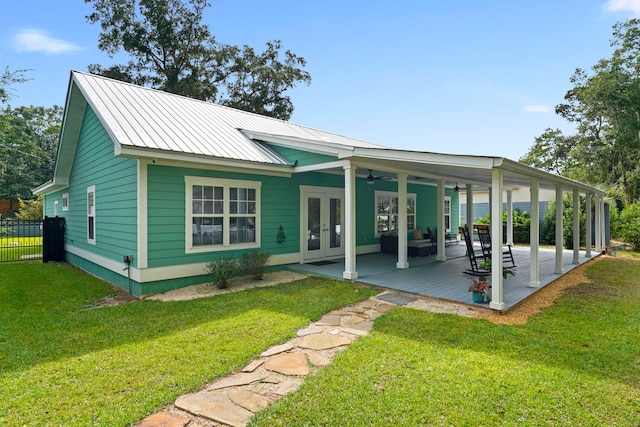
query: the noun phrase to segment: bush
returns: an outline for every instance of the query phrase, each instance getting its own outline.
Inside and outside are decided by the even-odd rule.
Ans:
[[[220,289],[224,289],[228,288],[228,281],[237,276],[240,271],[239,265],[236,259],[228,257],[208,262],[206,267],[208,271],[212,276],[213,284]]]
[[[631,204],[624,208],[620,214],[618,225],[618,235],[627,243],[633,246],[634,250],[639,251],[640,249],[640,204]]]
[[[266,264],[270,257],[270,252],[254,251],[249,251],[244,253],[242,258],[240,262],[242,269],[245,274],[250,276],[255,279],[262,280],[265,269]]]

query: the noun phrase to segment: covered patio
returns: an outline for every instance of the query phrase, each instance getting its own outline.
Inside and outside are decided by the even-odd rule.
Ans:
[[[410,268],[400,269],[396,267],[397,257],[391,254],[377,253],[358,255],[357,260],[359,275],[358,282],[435,298],[469,304],[489,308],[489,303],[473,304],[468,288],[471,284],[470,275],[463,273],[470,267],[464,244],[446,246],[446,262],[439,262],[435,256],[409,258]],[[556,249],[539,249],[540,287],[530,287],[530,248],[513,246],[512,249],[516,265],[516,274],[505,279],[503,285],[504,311],[508,310],[574,268],[590,260],[585,251],[580,251],[579,262],[574,264],[574,250],[564,250],[562,254],[562,274],[556,272]],[[288,265],[291,270],[338,278],[342,278],[345,265],[343,258],[316,263]]]

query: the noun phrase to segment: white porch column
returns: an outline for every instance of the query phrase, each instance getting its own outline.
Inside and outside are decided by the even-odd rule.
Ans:
[[[444,203],[444,180],[440,179],[437,182],[437,248],[437,252],[436,261],[446,261],[445,248],[445,226]]]
[[[513,209],[512,194],[512,190],[510,189],[506,191],[507,199],[506,203],[507,205],[507,222],[506,226],[507,236],[507,245],[513,245]]]
[[[556,208],[555,217],[556,222],[555,227],[556,254],[555,261],[556,259],[555,272],[557,274],[562,274],[563,272],[563,199],[563,194],[561,185],[556,185],[555,191],[556,193],[555,210]]]
[[[573,188],[573,258],[572,263],[577,265],[579,262],[580,236],[580,207],[581,209],[579,192],[577,188]]]
[[[586,216],[585,223],[585,230],[586,234],[585,237],[586,251],[585,258],[591,258],[592,242],[592,193],[587,191],[585,199],[585,212]]]
[[[530,280],[529,287],[538,288],[541,286],[540,281],[539,246],[540,225],[539,214],[539,180],[535,178],[531,178],[530,213]]]
[[[343,275],[343,279],[353,280],[357,279],[358,275],[356,268],[356,167],[350,163],[344,167],[345,205],[345,268]]]
[[[602,250],[602,237],[601,239],[602,231],[602,226],[601,203],[601,197],[598,193],[595,196],[595,252],[599,254]]]
[[[489,215],[491,219],[493,217],[493,213],[492,198],[492,187],[489,187],[488,191],[489,203]],[[500,207],[500,212],[502,208],[503,207]],[[471,230],[470,231],[471,233]]]
[[[397,268],[404,269],[409,268],[409,264],[407,260],[408,227],[407,222],[407,174],[397,174],[398,182],[398,258],[396,266]]]
[[[466,225],[471,232],[473,229],[472,224],[473,226],[473,186],[470,184],[466,184]]]
[[[501,169],[492,169],[492,188],[490,204],[492,211],[495,215],[491,215],[490,233],[491,235],[491,250],[493,255],[491,261],[491,282],[492,286],[491,291],[491,299],[490,308],[500,310],[504,309],[505,306],[503,292],[503,278],[502,273],[503,269],[502,250],[503,235],[502,218],[501,211],[502,213],[503,174]]]

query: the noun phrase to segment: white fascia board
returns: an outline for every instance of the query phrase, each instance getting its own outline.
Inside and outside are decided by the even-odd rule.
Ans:
[[[49,181],[39,186],[32,190],[33,195],[46,195],[59,190],[66,188],[68,188],[69,184],[69,178],[61,179],[63,178],[58,178],[51,181]]]
[[[323,170],[338,168],[342,168],[349,165],[351,163],[347,160],[341,160],[337,161],[322,163],[296,167],[292,168],[294,173],[298,173]]]
[[[528,165],[508,159],[504,159],[504,163],[499,167],[504,170],[520,174],[521,175],[539,179],[539,180],[571,189],[575,188],[584,192],[591,192],[602,195],[606,194],[604,191],[578,181],[543,171]]]
[[[272,144],[314,153],[341,157],[341,154],[353,153],[353,147],[342,145],[338,143],[324,142],[299,138],[295,137],[275,135],[251,131],[241,129],[237,129],[248,138],[263,141]]]
[[[169,152],[155,149],[126,146],[121,146],[119,156],[140,159],[148,159],[151,164],[157,164],[195,168],[222,170],[233,172],[253,173],[276,176],[290,177],[293,171],[293,167],[289,165],[278,165],[259,163],[255,163],[239,160],[217,158],[194,154],[175,152]]]
[[[483,169],[491,169],[494,165],[496,158],[490,157],[457,155],[437,153],[422,152],[402,150],[367,148],[361,148],[354,148],[353,156],[382,160],[387,160],[436,165],[465,167],[469,167]]]

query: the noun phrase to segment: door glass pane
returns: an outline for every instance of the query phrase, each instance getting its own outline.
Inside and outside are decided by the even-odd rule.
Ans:
[[[308,226],[307,237],[308,241],[307,246],[307,251],[320,250],[321,218],[320,212],[321,200],[322,199],[309,197],[307,209],[308,215],[307,222]]]
[[[341,247],[341,199],[330,198],[330,230],[329,228],[330,235],[330,248],[337,248]]]

